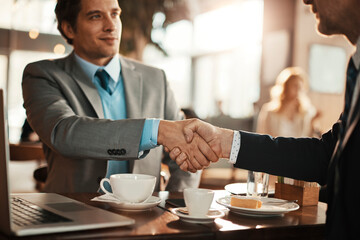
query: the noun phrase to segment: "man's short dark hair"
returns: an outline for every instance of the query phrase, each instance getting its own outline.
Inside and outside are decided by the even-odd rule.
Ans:
[[[76,23],[78,15],[81,9],[81,0],[58,0],[55,8],[55,12],[58,23],[57,27],[61,34],[66,40],[69,44],[73,43],[72,39],[69,39],[64,33],[61,26],[64,21],[68,22],[74,31],[76,31]]]

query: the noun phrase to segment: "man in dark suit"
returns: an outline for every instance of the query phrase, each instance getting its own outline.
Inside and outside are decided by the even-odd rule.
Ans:
[[[185,136],[190,142],[195,131],[206,140],[219,157],[229,158],[235,167],[264,172],[312,182],[316,181],[322,185],[327,185],[328,194],[327,227],[327,239],[359,239],[358,228],[360,212],[360,205],[358,201],[360,197],[359,185],[360,153],[360,85],[359,81],[360,51],[360,0],[304,0],[304,4],[310,4],[318,22],[318,31],[326,35],[343,34],[357,49],[349,62],[347,74],[344,110],[338,122],[333,125],[332,129],[323,135],[321,139],[311,138],[288,138],[280,137],[274,138],[270,136],[218,128],[198,120],[189,120],[189,124],[185,130]],[[180,153],[179,149],[173,149],[170,155],[180,165],[183,170],[187,170],[186,154]]]

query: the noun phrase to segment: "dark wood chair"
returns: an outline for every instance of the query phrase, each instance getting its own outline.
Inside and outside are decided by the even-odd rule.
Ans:
[[[10,144],[10,160],[13,161],[21,161],[36,160],[40,161],[45,159],[45,157],[43,151],[42,144],[40,143],[23,143],[19,144]]]
[[[33,175],[35,180],[36,180],[36,190],[41,191],[45,182],[47,175],[47,167],[41,166],[44,161],[45,161],[45,157],[43,151],[42,144],[40,143],[21,143],[19,144],[10,144],[10,160],[13,161],[34,161],[34,160],[38,162],[39,168],[35,170]]]

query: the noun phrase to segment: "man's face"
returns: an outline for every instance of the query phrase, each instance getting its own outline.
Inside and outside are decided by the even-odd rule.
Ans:
[[[357,0],[303,0],[305,4],[308,4],[312,6],[312,10],[315,15],[318,22],[318,28],[319,32],[326,35],[339,34],[345,34],[349,39],[351,32],[351,28],[357,27],[358,21],[359,1]]]
[[[67,31],[65,31],[66,35],[73,40],[74,51],[82,58],[97,65],[105,65],[110,61],[113,56],[119,52],[119,48],[122,28],[120,17],[121,10],[119,7],[117,0],[81,0],[81,9],[78,15],[76,23],[76,30],[67,25]]]

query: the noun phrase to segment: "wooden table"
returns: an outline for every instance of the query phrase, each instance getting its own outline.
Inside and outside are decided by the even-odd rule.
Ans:
[[[281,217],[251,217],[243,216],[226,211],[225,217],[216,219],[214,223],[208,224],[193,224],[180,221],[178,217],[170,212],[171,206],[165,204],[165,200],[169,198],[182,198],[182,193],[159,192],[153,195],[159,196],[163,201],[159,206],[147,211],[135,212],[115,210],[110,208],[107,204],[89,201],[98,194],[92,193],[85,193],[63,194],[64,195],[82,202],[130,217],[136,220],[135,224],[131,226],[105,229],[34,236],[19,239],[127,239],[133,239],[137,240],[150,239],[169,239],[173,240],[188,239],[206,240],[227,239],[323,239],[324,237],[326,204],[320,202],[317,206],[303,207],[296,211],[288,213]],[[226,191],[216,191],[215,199],[228,194]],[[214,201],[212,207],[225,209]],[[10,239],[1,234],[0,239]]]

